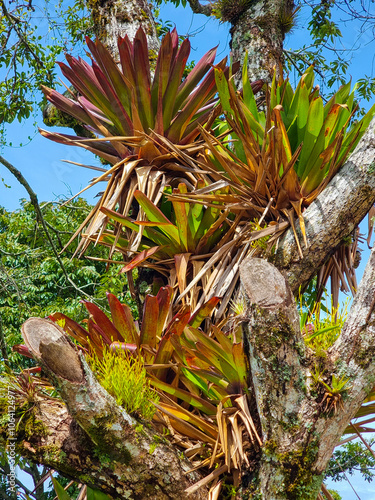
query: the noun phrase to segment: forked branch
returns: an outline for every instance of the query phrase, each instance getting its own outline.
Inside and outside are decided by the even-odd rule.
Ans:
[[[68,421],[71,428],[75,421],[83,431],[86,438],[82,445],[82,433],[77,430],[64,437],[69,440],[79,440],[73,444],[80,455],[79,447],[83,446],[83,457],[93,454],[92,460],[96,463],[95,456],[107,456],[107,462],[100,463],[97,471],[91,471],[92,485],[101,487],[115,497],[150,498],[165,498],[178,499],[183,498],[185,489],[202,477],[197,473],[186,473],[192,466],[187,460],[179,457],[177,451],[161,437],[155,442],[155,431],[125,412],[97,381],[84,359],[61,328],[47,319],[31,318],[22,326],[22,334],[26,344],[36,360],[41,364],[63,399],[69,414],[60,409],[61,416],[60,422]],[[63,471],[77,479],[84,471],[78,469],[74,475],[68,467],[74,464],[68,464]],[[205,498],[208,492],[203,488],[197,493],[195,498]],[[57,445],[63,451],[64,443],[59,441]],[[111,491],[111,485],[116,483],[116,489]],[[46,457],[43,457],[42,463],[47,463]],[[43,417],[43,421],[46,425],[48,421]],[[105,473],[101,479],[101,472]]]

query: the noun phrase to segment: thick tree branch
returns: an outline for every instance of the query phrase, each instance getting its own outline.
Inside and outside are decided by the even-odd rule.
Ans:
[[[86,454],[107,457],[108,469],[104,467],[105,476],[100,480],[102,465],[89,476],[93,478],[92,484],[99,486],[117,498],[150,499],[166,498],[177,499],[184,498],[184,490],[202,477],[197,473],[186,474],[192,465],[186,460],[179,458],[177,451],[160,437],[156,445],[155,432],[125,412],[99,384],[82,356],[80,356],[62,329],[52,322],[38,318],[31,318],[22,326],[22,333],[26,344],[35,358],[44,368],[66,404],[69,415],[62,417],[72,425],[76,421],[84,432],[86,437],[85,446]],[[79,479],[86,484],[91,482],[80,477],[81,468],[75,473],[61,468],[58,463],[52,464],[42,459],[42,463],[49,465],[74,478]],[[204,488],[197,493],[195,498],[205,498],[207,492]],[[71,440],[76,441],[81,436],[77,430],[74,435],[68,434]],[[116,481],[116,491],[110,488]],[[68,463],[67,468],[76,466],[72,463]],[[63,449],[64,443],[60,442],[59,446]],[[49,422],[43,417],[43,422]]]
[[[243,328],[245,338],[247,342],[252,378],[262,430],[263,445],[259,474],[259,488],[263,498],[276,500],[302,498],[294,495],[295,491],[289,488],[293,484],[296,491],[303,486],[306,493],[305,499],[316,499],[323,477],[322,471],[314,467],[317,449],[311,452],[308,462],[309,473],[304,472],[305,453],[313,437],[307,429],[313,430],[319,415],[319,405],[311,395],[308,381],[312,359],[312,352],[306,347],[300,330],[299,319],[294,298],[285,277],[271,264],[260,258],[247,258],[240,266],[242,289],[248,306]]]
[[[320,487],[322,478],[333,450],[368,394],[374,389],[375,381],[375,251],[374,247],[342,333],[325,358],[317,357],[306,347],[300,331],[295,302],[285,277],[271,264],[264,260],[249,258],[244,261],[240,270],[243,291],[248,303],[247,313],[243,328],[245,339],[248,343],[248,353],[257,407],[262,427],[263,448],[259,475],[261,492],[265,498],[281,499],[302,498],[294,495],[303,485],[305,499],[315,499]],[[333,378],[343,381],[341,389],[335,392]],[[290,488],[284,490],[282,484]]]
[[[23,457],[36,463],[43,464],[61,472],[61,473],[97,488],[101,488],[109,494],[116,492],[112,486],[115,482],[115,476],[108,463],[104,464],[102,459],[95,452],[94,446],[88,437],[75,421],[70,416],[65,405],[62,401],[42,399],[34,403],[32,411],[34,422],[40,422],[33,432],[32,423],[28,420],[31,410],[26,414],[19,423],[17,434],[16,451]],[[5,448],[7,444],[7,437],[5,433],[0,436],[1,445]],[[25,428],[26,422],[31,429],[31,432]],[[100,469],[100,478],[97,476]]]
[[[366,133],[350,157],[324,190],[303,214],[306,228],[307,248],[303,248],[303,259],[299,256],[293,232],[289,230],[280,240],[274,262],[278,269],[283,270],[287,273],[289,283],[293,292],[298,292],[299,287],[307,283],[326,260],[335,250],[345,237],[349,235],[365,216],[375,201],[375,119],[373,119]],[[302,235],[298,221],[297,224],[297,232],[302,242]]]
[[[375,250],[373,248],[362,279],[350,310],[348,318],[338,339],[328,352],[333,374],[338,378],[344,377],[347,381],[343,395],[343,407],[328,423],[321,422],[322,444],[319,454],[319,462],[322,463],[331,456],[332,450],[328,443],[334,441],[338,442],[348,423],[354,416],[366,397],[373,389],[375,385],[375,261]]]
[[[191,8],[194,13],[201,14],[205,15],[209,17],[212,15],[213,9],[212,5],[211,4],[203,5],[197,0],[188,0],[189,4]]]

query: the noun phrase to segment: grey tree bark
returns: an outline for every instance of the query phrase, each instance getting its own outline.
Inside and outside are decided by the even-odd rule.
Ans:
[[[275,500],[316,499],[320,489],[326,467],[334,449],[343,433],[368,393],[373,389],[375,382],[375,367],[374,358],[375,327],[374,301],[375,291],[375,250],[373,250],[362,280],[342,333],[325,358],[318,359],[305,344],[300,330],[296,304],[287,278],[266,260],[251,258],[244,261],[240,271],[243,290],[248,306],[244,327],[251,369],[251,374],[261,425],[263,444],[259,466],[259,481],[258,492],[262,494],[262,498]],[[330,386],[333,377],[346,380],[344,391],[331,397],[320,380],[314,380],[312,374],[318,369],[325,384]]]
[[[151,8],[151,4],[146,0],[104,0],[100,1],[90,0],[86,0],[87,5],[91,13],[97,37],[105,44],[116,60],[118,56],[117,42],[118,36],[123,36],[128,35],[132,41],[138,29],[142,27],[146,34],[148,41],[148,45],[151,55],[156,54],[160,44],[157,34],[154,19]]]
[[[293,0],[282,1],[278,0],[260,0],[252,1],[237,0],[233,1],[221,1],[219,9],[220,19],[231,24],[230,32],[231,36],[230,47],[234,61],[240,61],[242,67],[246,51],[248,55],[248,74],[251,81],[262,79],[269,82],[272,78],[275,69],[279,70],[283,63],[283,43],[286,33],[292,28],[295,4]],[[188,0],[193,12],[204,14],[208,16],[213,15],[213,4],[203,5],[196,0]],[[235,81],[237,86],[241,87],[241,74],[236,74]]]

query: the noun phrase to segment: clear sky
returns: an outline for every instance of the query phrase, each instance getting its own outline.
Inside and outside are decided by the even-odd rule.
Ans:
[[[74,194],[87,185],[94,173],[93,171],[64,163],[60,160],[64,159],[84,164],[98,164],[94,157],[82,149],[60,145],[43,138],[36,132],[31,119],[21,124],[15,122],[7,127],[7,140],[14,145],[2,148],[1,155],[21,171],[37,194],[40,201],[56,200]],[[218,58],[229,53],[229,26],[214,19],[208,19],[201,15],[193,15],[189,9],[177,8],[171,5],[163,5],[161,9],[161,18],[172,21],[180,34],[190,35],[192,46],[191,59],[197,60],[213,46],[218,45]],[[375,77],[374,64],[375,53],[372,33],[366,31],[363,35],[361,21],[346,23],[339,24],[344,37],[339,47],[353,58],[347,73],[353,82],[365,75]],[[19,207],[19,199],[28,197],[26,192],[1,164],[0,167],[0,204],[10,211]],[[304,43],[308,43],[306,30],[307,16],[303,9],[298,17],[296,27],[286,40],[285,48],[297,49]],[[375,483],[366,483],[357,477],[352,481],[361,500],[375,499]],[[358,499],[348,484],[335,483],[331,486],[340,491],[345,500]],[[101,186],[89,190],[85,196],[91,203]],[[40,127],[45,128],[40,114],[36,119]],[[353,44],[359,48],[354,52],[349,52]],[[4,68],[0,68],[0,78],[3,78]],[[368,252],[363,255],[363,262],[367,259]],[[32,141],[28,141],[28,136],[33,136]],[[20,148],[19,143],[27,144]],[[65,128],[62,132],[69,133]]]

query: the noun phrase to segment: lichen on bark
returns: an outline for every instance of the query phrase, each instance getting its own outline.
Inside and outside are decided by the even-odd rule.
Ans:
[[[157,53],[160,43],[157,36],[156,27],[151,9],[151,4],[146,0],[86,0],[87,5],[92,17],[96,35],[107,47],[110,51],[115,60],[119,59],[117,43],[118,37],[128,35],[131,41],[141,26],[146,34],[148,42],[148,46],[151,53]]]
[[[283,63],[283,44],[286,26],[285,21],[288,17],[293,17],[294,2],[290,0],[283,2],[276,0],[258,0],[253,2],[249,2],[244,10],[239,17],[233,20],[230,32],[232,37],[231,42],[231,48],[234,61],[240,61],[242,66],[244,61],[245,53],[248,52],[248,73],[250,81],[260,79],[270,82],[276,68],[277,73],[281,68]],[[241,86],[241,76],[236,74],[236,82],[237,86]]]

